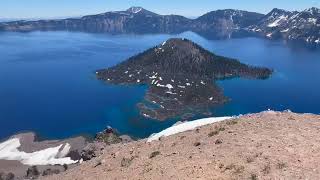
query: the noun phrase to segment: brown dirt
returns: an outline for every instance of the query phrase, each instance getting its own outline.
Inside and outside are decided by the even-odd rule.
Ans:
[[[148,143],[144,140],[139,141],[126,144],[113,145],[106,148],[102,156],[82,164],[61,174],[52,176],[46,178],[56,180],[67,179],[65,180],[96,179],[175,179],[285,179],[320,179],[320,116],[308,114],[297,114],[286,112],[264,112],[257,114],[247,115],[235,120],[227,121],[206,126],[195,130],[164,138],[159,141]]]

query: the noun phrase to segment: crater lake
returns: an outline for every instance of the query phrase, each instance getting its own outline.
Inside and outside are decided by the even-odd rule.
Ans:
[[[237,59],[247,64],[272,68],[274,72],[270,79],[262,80],[245,79],[239,78],[219,81],[218,85],[223,88],[224,94],[232,100],[222,106],[211,108],[212,116],[236,115],[263,111],[268,109],[277,110],[290,110],[296,112],[320,113],[320,78],[320,51],[297,46],[280,41],[273,41],[256,38],[244,38],[220,40],[212,40],[206,39],[192,32],[187,32],[176,35],[161,34],[137,35],[125,35],[93,34],[77,32],[37,32],[25,33],[5,32],[0,34],[0,140],[21,131],[33,131],[48,139],[63,138],[84,134],[93,135],[97,132],[105,129],[108,125],[116,129],[122,134],[128,134],[135,137],[143,138],[170,126],[180,119],[176,118],[162,122],[145,118],[139,114],[136,104],[143,99],[147,88],[146,86],[117,86],[104,83],[96,78],[95,71],[99,69],[110,67],[119,63],[134,55],[174,37],[187,38],[197,43],[215,54]]]

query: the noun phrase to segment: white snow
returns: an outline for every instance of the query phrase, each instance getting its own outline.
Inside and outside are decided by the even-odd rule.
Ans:
[[[157,87],[167,87],[164,85],[155,83]]]
[[[137,79],[137,83],[140,83],[140,81],[141,80]]]
[[[209,100],[212,101],[213,99],[213,97],[210,97]]]
[[[320,38],[316,40],[315,39],[315,43],[320,43]]]
[[[156,79],[157,77],[158,76],[154,75],[148,78],[152,79]]]
[[[166,87],[169,89],[173,89],[173,86],[171,84],[167,84]]]
[[[125,71],[125,74],[129,73],[127,72],[129,71]]]
[[[77,163],[77,161],[73,161],[70,157],[65,157],[69,152],[71,147],[70,144],[66,143],[63,147],[63,144],[60,145],[56,147],[50,148],[45,149],[31,153],[27,153],[19,150],[18,148],[21,146],[20,141],[18,138],[14,138],[6,141],[0,144],[0,159],[7,160],[15,160],[19,161],[23,164],[32,166],[35,165],[52,165],[61,164],[59,165],[68,164],[72,164]],[[60,150],[62,147],[64,149]]]
[[[176,95],[178,93],[174,93],[170,91],[166,91],[167,95],[168,94]]]
[[[206,84],[202,81],[201,80],[201,84],[205,85]]]
[[[178,85],[179,88],[183,88],[183,89],[187,87]]]
[[[289,17],[287,16],[281,15],[283,16],[278,17],[278,19],[268,25],[268,27],[276,27],[280,25],[281,23],[281,21],[285,20]]]
[[[191,86],[191,84],[190,83],[186,83],[187,86]]]
[[[233,118],[234,117],[214,117],[212,118],[207,118],[193,121],[187,122],[177,125],[173,126],[158,133],[152,135],[148,138],[147,142],[151,142],[157,140],[159,140],[159,138],[164,137],[170,136],[176,134],[187,131],[192,130],[198,127],[203,126],[214,123],[219,122]]]
[[[288,29],[283,30],[280,32],[288,32],[289,31],[289,27]]]
[[[133,7],[129,10],[131,10],[131,12],[135,14],[140,12],[141,10],[142,12],[142,8],[138,7]]]
[[[143,114],[144,117],[150,118],[150,116],[146,114]]]
[[[317,19],[313,18],[308,18],[308,22],[315,24],[317,23]]]
[[[166,42],[165,40],[162,44],[163,47],[166,43]]]
[[[266,35],[267,37],[271,38],[273,33],[270,33]]]

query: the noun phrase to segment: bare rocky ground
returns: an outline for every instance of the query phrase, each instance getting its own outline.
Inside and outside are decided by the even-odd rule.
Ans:
[[[253,179],[320,179],[320,116],[309,114],[296,114],[288,112],[262,112],[264,113],[246,115],[238,119],[226,121],[206,126],[190,131],[164,138],[159,141],[148,143],[144,140],[137,141],[126,144],[119,144],[108,146],[104,151],[102,155],[58,175],[44,177],[45,179],[56,180],[62,180],[99,179],[103,180],[110,179]]]

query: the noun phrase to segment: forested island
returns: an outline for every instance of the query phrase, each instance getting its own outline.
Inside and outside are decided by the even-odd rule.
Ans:
[[[211,106],[222,104],[228,101],[228,98],[224,96],[222,90],[216,85],[215,81],[228,78],[242,77],[246,78],[267,79],[272,73],[271,69],[259,67],[255,67],[244,64],[237,60],[216,55],[189,40],[174,38],[135,56],[111,68],[96,71],[98,79],[114,84],[131,85],[135,84],[148,85],[149,87],[143,102],[138,104],[141,115],[151,119],[163,120],[187,113],[194,113],[201,109],[206,109]]]

